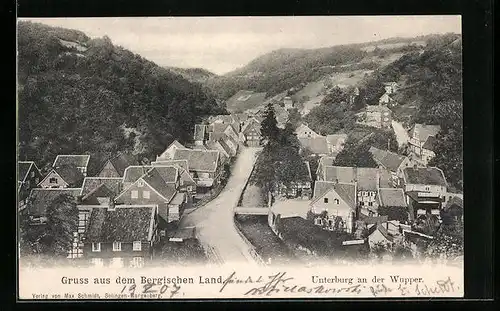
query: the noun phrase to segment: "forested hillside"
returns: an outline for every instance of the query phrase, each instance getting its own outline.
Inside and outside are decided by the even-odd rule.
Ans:
[[[20,159],[34,160],[42,166],[53,161],[56,154],[90,153],[95,156],[129,150],[140,157],[154,157],[175,139],[185,142],[191,140],[194,124],[203,116],[223,112],[214,99],[204,91],[201,85],[192,83],[180,76],[112,43],[108,37],[91,39],[82,32],[27,22],[18,22],[19,63],[18,68],[18,107]]]

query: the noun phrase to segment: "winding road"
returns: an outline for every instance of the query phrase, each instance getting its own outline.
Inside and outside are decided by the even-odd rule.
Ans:
[[[180,223],[180,228],[184,227],[195,226],[198,238],[207,251],[212,260],[221,265],[226,263],[237,264],[242,263],[246,265],[251,264],[257,264],[249,252],[249,247],[243,240],[238,233],[234,225],[234,217],[233,210],[236,206],[246,183],[250,175],[256,159],[256,152],[262,148],[254,148],[242,147],[233,167],[230,177],[225,187],[217,197],[205,205],[186,215],[182,219]]]

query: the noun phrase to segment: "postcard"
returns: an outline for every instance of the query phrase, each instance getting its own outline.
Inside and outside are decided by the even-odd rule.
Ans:
[[[92,18],[20,18],[17,23],[18,225],[18,300],[180,299],[361,298],[407,297],[412,298],[463,297],[463,167],[462,50],[461,17],[457,15],[407,16],[136,17]]]

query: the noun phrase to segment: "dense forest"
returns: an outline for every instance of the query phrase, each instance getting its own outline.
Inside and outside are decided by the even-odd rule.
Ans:
[[[88,153],[97,157],[120,151],[129,151],[141,157],[151,158],[160,153],[174,138],[187,143],[191,138],[194,125],[203,116],[225,112],[210,95],[205,92],[200,84],[194,83],[131,52],[113,44],[108,37],[91,39],[80,31],[57,28],[29,22],[18,22],[18,94],[19,154],[21,160],[34,160],[42,166],[53,161],[57,154],[69,154]]]

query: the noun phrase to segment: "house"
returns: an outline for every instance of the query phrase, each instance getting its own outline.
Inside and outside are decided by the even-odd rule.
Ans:
[[[174,160],[187,160],[191,176],[197,185],[197,193],[204,194],[220,183],[223,170],[222,166],[219,161],[220,157],[220,151],[210,150],[205,151],[201,150],[179,149],[174,154]]]
[[[380,170],[376,168],[365,168],[359,167],[355,169],[357,188],[357,201],[360,209],[359,212],[366,215],[377,215],[378,207],[377,191],[379,187],[380,175]]]
[[[314,216],[314,224],[324,227],[330,230],[343,231],[350,233],[354,231],[354,224],[357,206],[356,197],[356,184],[352,183],[340,183],[324,181],[315,181],[313,200],[310,204],[311,208],[311,212]]]
[[[463,221],[463,200],[459,197],[454,196],[450,199],[444,206],[441,212],[441,219],[443,220],[443,224],[448,225],[461,224]]]
[[[298,139],[299,138],[311,138],[322,137],[322,136],[314,131],[309,127],[305,124],[301,124],[295,129],[295,133]]]
[[[42,177],[40,171],[36,165],[33,161],[18,161],[18,209],[21,210],[25,208],[26,201],[32,188],[36,187],[40,181]]]
[[[243,113],[239,114],[220,115],[210,116],[207,120],[210,125],[215,124],[222,124],[231,125],[237,133],[240,131],[242,121],[246,120],[247,116]]]
[[[207,126],[208,142],[211,142],[223,139],[225,143],[229,145],[233,151],[230,152],[236,154],[238,147],[239,136],[238,134],[232,125],[220,123],[214,123],[214,124]]]
[[[87,168],[89,163],[90,157],[90,155],[57,155],[55,160],[52,166],[55,169],[59,169],[57,168],[68,166],[72,166],[78,169],[84,177],[87,175]]]
[[[368,230],[368,235],[367,237],[371,250],[379,245],[382,245],[386,247],[391,247],[394,241],[394,237],[390,235],[386,228],[380,223],[379,223],[372,225]]]
[[[188,202],[189,198],[185,192],[178,191],[180,185],[179,170],[176,166],[154,166],[119,194],[114,201],[117,205],[123,204],[128,205],[158,205],[158,214],[160,217],[160,226],[163,230],[169,222],[179,221],[182,216]]]
[[[379,99],[379,105],[385,105],[394,106],[396,102],[395,101],[389,94],[390,93],[384,93]]]
[[[299,198],[307,200],[311,198],[312,194],[312,177],[309,162],[304,160],[303,166],[297,168],[301,177],[301,180],[294,181],[289,185],[279,184],[275,186],[276,190],[274,195],[289,198]]]
[[[436,167],[417,167],[416,165],[413,167],[408,167],[403,170],[403,178],[405,186],[405,192],[412,192],[410,191],[423,192],[434,193],[442,197],[443,201],[445,200],[444,196],[446,195],[447,191],[447,184],[446,179],[442,170]]]
[[[312,155],[320,157],[326,156],[330,154],[330,152],[326,137],[322,136],[317,136],[319,137],[310,137],[298,138],[299,141],[301,145],[301,151],[305,150],[311,153]]]
[[[81,170],[74,166],[66,165],[64,166],[58,166],[57,168],[53,168],[40,182],[38,186],[42,188],[80,188],[85,177],[81,172]]]
[[[251,117],[243,127],[242,130],[243,139],[245,143],[248,147],[257,147],[261,146],[262,141],[261,126],[260,122],[256,119]]]
[[[415,124],[411,129],[409,134],[410,138],[408,143],[411,151],[420,159],[423,165],[427,165],[428,161],[435,156],[434,151],[435,142],[435,138],[431,138],[431,141],[426,145],[427,141],[432,137],[434,137],[438,134],[441,129],[439,125],[433,125]]]
[[[241,90],[225,101],[227,110],[232,113],[240,113],[250,109],[253,109],[263,105],[266,97],[266,92],[257,92],[246,90]]]
[[[276,226],[278,217],[282,219],[293,217],[300,217],[307,220],[307,215],[310,210],[310,206],[307,202],[299,200],[287,200],[285,201],[279,201],[277,202],[269,208],[268,219],[268,224],[271,229],[277,234],[278,234]]]
[[[186,147],[176,140],[174,140],[166,149],[166,150],[162,152],[158,157],[157,155],[157,161],[160,160],[169,160],[173,159],[173,155],[174,155],[176,149],[187,149]]]
[[[396,220],[402,222],[408,220],[409,217],[406,197],[403,189],[399,188],[378,188],[378,202],[379,206],[378,211],[378,215],[382,215],[387,216],[389,221]]]
[[[222,146],[221,141],[223,140],[219,140],[215,141],[209,141],[206,146],[207,150],[215,150],[220,152],[221,157],[222,161],[221,163],[224,164],[228,163],[231,156],[230,152],[231,152],[230,148],[229,148],[226,143],[227,150]]]
[[[347,138],[347,134],[333,134],[331,135],[327,135],[326,138],[330,154],[335,154],[335,155],[339,153],[343,150],[344,144]]]
[[[189,227],[179,228],[176,230],[169,233],[168,237],[169,237],[168,241],[170,242],[183,243],[188,243],[192,241],[197,241],[196,228],[196,227],[192,226],[194,227]]]
[[[388,107],[381,105],[369,105],[364,108],[362,112],[356,114],[357,118],[357,123],[378,128],[390,128],[392,125],[392,111]]]
[[[203,146],[205,142],[208,138],[206,132],[206,125],[202,124],[195,124],[194,133],[194,144]]]
[[[97,198],[95,191],[100,187],[99,193],[109,193],[110,197],[114,198],[117,195],[122,192],[123,188],[123,178],[119,177],[86,177],[83,182],[80,194],[80,204],[84,204],[88,205],[92,201],[96,202]],[[82,199],[93,192],[93,197],[89,197],[90,201],[86,201]]]
[[[382,150],[374,147],[370,147],[369,152],[371,153],[372,157],[379,167],[388,171],[391,172],[392,178],[393,186],[396,187],[400,186],[400,181],[403,176],[403,170],[408,167],[412,167],[415,163],[409,158],[387,150]]]
[[[195,181],[189,172],[189,166],[187,160],[171,160],[169,161],[158,161],[150,163],[153,166],[172,166],[176,167],[179,171],[179,175],[180,181],[178,190],[181,192],[186,192],[191,199],[196,192],[196,183]]]
[[[69,195],[74,197],[76,203],[77,198],[80,194],[81,190],[80,188],[33,188],[30,193],[27,203],[27,213],[31,222],[35,224],[41,224],[45,223],[46,219],[46,212],[47,208],[51,203],[54,199],[61,195]]]
[[[97,176],[100,177],[123,177],[124,172],[126,168],[130,166],[139,164],[136,156],[130,154],[120,153],[120,154],[109,159],[105,163],[100,171]]]
[[[336,157],[330,156],[323,156],[318,160],[318,164],[317,169],[315,173],[316,175],[316,179],[320,180],[324,180],[325,172],[325,167],[332,166],[334,162],[335,158]]]
[[[83,252],[85,256],[94,266],[101,267],[106,266],[110,268],[137,267],[141,267],[145,265],[153,259],[153,247],[159,238],[158,233],[158,210],[156,206],[146,205],[141,206],[116,206],[112,208],[93,209],[90,215],[86,237],[83,243]]]
[[[285,97],[284,97],[283,101],[284,105],[284,108],[288,110],[289,109],[293,109],[294,107],[294,103],[291,97],[287,96]]]
[[[399,86],[397,82],[386,82],[384,83],[383,83],[385,91],[388,94],[392,94],[396,92],[398,90]]]

